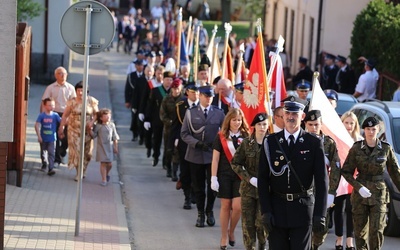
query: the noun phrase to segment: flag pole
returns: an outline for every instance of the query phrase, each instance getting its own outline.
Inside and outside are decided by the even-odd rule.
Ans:
[[[208,47],[206,51],[207,56],[208,56],[210,51],[211,51],[211,55],[213,55],[214,43],[215,38],[218,28],[218,26],[216,25],[214,25],[214,29],[212,30],[212,34]],[[209,69],[210,82],[213,80],[212,75],[212,64],[211,67]],[[208,58],[211,60],[211,64],[213,60],[213,58]]]
[[[265,79],[267,79],[267,82],[264,83],[264,86],[266,98],[266,103],[264,103],[268,112],[269,129],[270,133],[273,133],[274,132],[273,127],[272,116],[272,112],[269,94],[269,86],[267,85],[269,80],[268,79],[266,73],[266,69],[264,52],[263,37],[261,23],[261,18],[258,18],[257,21],[257,27],[258,35],[261,39],[260,38],[261,42],[260,46],[261,48],[261,55],[262,73]]]
[[[241,45],[240,43],[239,49],[238,60],[236,74],[236,83],[234,84],[238,84],[240,83],[239,80],[240,73],[242,69],[243,57],[243,55],[245,51],[244,47],[244,43],[242,43]],[[241,79],[242,81],[245,79]]]
[[[218,48],[221,38],[222,37],[216,37],[214,40],[213,50],[211,63],[210,78],[211,79],[210,82],[213,81],[216,76],[213,75],[214,71],[214,67],[216,67],[218,56],[217,58],[218,52]]]
[[[226,69],[226,65],[227,49],[229,38],[230,32],[232,31],[232,27],[229,22],[224,24],[225,31],[225,35],[224,50],[223,58],[222,63],[223,61],[222,70],[221,78],[223,78],[225,77]]]
[[[189,19],[188,28],[186,40],[186,50],[188,54],[189,51],[189,46],[190,38],[192,30],[192,16],[190,16]]]
[[[181,44],[182,28],[182,8],[179,8],[179,11],[177,17],[177,31],[178,37],[177,46],[177,50],[176,67],[176,71],[175,73],[177,77],[179,75],[180,65]]]
[[[199,42],[199,37],[201,22],[199,21],[196,25],[196,33],[195,48],[193,52],[194,52],[194,60],[193,77],[195,84],[195,86],[197,81],[198,65],[198,60]]]

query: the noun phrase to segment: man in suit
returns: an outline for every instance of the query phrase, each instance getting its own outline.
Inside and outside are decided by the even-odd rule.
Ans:
[[[191,209],[191,175],[189,162],[185,158],[186,151],[188,146],[182,139],[180,133],[184,118],[187,110],[193,108],[197,106],[199,101],[199,92],[197,87],[193,84],[188,84],[185,88],[185,96],[180,99],[176,104],[176,113],[177,119],[173,122],[171,130],[173,133],[174,143],[177,149],[178,149],[179,157],[180,173],[179,180],[177,184],[177,189],[183,188],[184,198],[185,196],[184,202],[183,209]],[[176,139],[178,141],[176,144]]]
[[[144,123],[144,127],[146,130],[153,129],[152,147],[153,149],[153,160],[152,164],[154,168],[158,164],[160,153],[161,144],[163,136],[163,127],[164,125],[160,118],[160,109],[162,101],[169,93],[170,87],[173,81],[174,74],[169,71],[165,71],[163,75],[163,81],[162,85],[158,87],[151,90],[150,94],[146,108]]]
[[[215,195],[211,188],[211,172],[212,150],[212,145],[216,136],[219,131],[224,119],[224,113],[219,109],[211,105],[214,95],[214,91],[212,86],[203,86],[199,88],[199,105],[187,111],[182,125],[181,134],[182,140],[188,144],[185,159],[189,162],[191,174],[192,187],[194,190],[198,212],[198,217],[196,223],[196,227],[204,227],[205,219],[205,215],[207,215],[207,224],[211,226],[215,225],[215,219],[213,213],[213,208],[215,199]],[[207,184],[207,204],[205,207],[206,193],[206,182]]]
[[[337,91],[338,90],[338,86],[336,83],[336,76],[339,69],[337,65],[335,63],[336,56],[335,56],[331,54],[326,54],[325,59],[325,65],[323,68],[322,76],[323,80],[323,89],[332,89]]]
[[[327,204],[328,177],[324,159],[324,152],[322,141],[315,136],[301,129],[300,124],[305,115],[303,111],[304,105],[295,101],[288,101],[284,102],[284,115],[285,125],[284,130],[268,136],[263,143],[260,155],[258,179],[258,190],[261,208],[263,224],[269,233],[269,249],[311,249],[311,231],[320,232],[324,230]]]
[[[231,104],[234,98],[234,92],[233,88],[232,83],[229,79],[225,78],[222,78],[217,82],[216,89],[217,94],[216,94],[212,104],[221,108],[226,115],[229,110],[229,107],[231,107]],[[220,102],[221,100],[221,106],[219,106]]]
[[[139,85],[141,85],[140,81],[146,81],[145,77],[143,73],[144,66],[143,65],[143,61],[139,59],[134,61],[136,69],[135,72],[128,74],[125,87],[125,107],[131,110],[132,114],[130,130],[132,131],[133,135],[132,141],[136,141],[139,134],[141,134],[140,140],[143,141],[143,133],[140,133],[139,121],[138,120],[138,101],[139,101],[137,97],[135,97],[135,92],[141,91]],[[138,89],[135,88],[139,87]]]
[[[345,57],[340,55],[338,55],[336,59],[336,63],[339,69],[336,76],[336,84],[337,84],[339,88],[339,92],[343,93],[352,94],[354,93],[356,84],[357,82],[354,71],[347,63],[347,61]]]
[[[309,82],[312,82],[313,78],[313,72],[309,66],[307,65],[308,59],[303,57],[299,57],[298,64],[299,62],[299,72],[293,77],[292,82],[295,83],[300,81],[304,79],[305,80]]]

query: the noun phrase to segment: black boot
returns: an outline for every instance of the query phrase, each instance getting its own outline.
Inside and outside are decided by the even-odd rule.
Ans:
[[[166,167],[166,177],[171,177],[171,171],[172,173],[171,164],[167,164]]]
[[[200,227],[200,228],[204,227],[205,220],[205,216],[204,212],[198,212],[198,217],[196,223],[196,227]]]
[[[172,175],[171,179],[174,183],[175,182],[178,180],[177,173],[179,165],[177,164],[173,164],[172,169]]]
[[[208,212],[206,213],[207,217],[207,224],[210,226],[214,226],[215,224],[215,219],[213,213],[213,211]]]
[[[188,210],[191,209],[191,204],[190,189],[185,189],[184,192],[185,199],[184,203],[183,208],[184,209]]]

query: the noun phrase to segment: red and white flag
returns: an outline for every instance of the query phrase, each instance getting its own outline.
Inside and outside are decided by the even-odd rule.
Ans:
[[[267,79],[264,52],[262,35],[258,35],[257,41],[250,67],[249,74],[244,87],[243,95],[243,99],[242,103],[241,108],[245,116],[247,123],[250,124],[257,113],[267,112],[267,95],[269,94],[267,88]]]
[[[276,56],[276,64],[273,70],[270,81],[271,85],[271,90],[275,92],[274,107],[278,107],[281,106],[281,100],[285,99],[287,95],[286,91],[284,75],[281,57],[274,52],[270,52],[269,56],[270,56],[271,61],[274,56]]]
[[[317,78],[315,78],[313,84],[312,98],[311,98],[309,110],[313,110],[317,109],[321,111],[322,119],[322,132],[327,135],[333,138],[336,143],[340,160],[342,166],[348,154],[348,153],[354,142],[342,122],[335,110],[327,98],[323,91]],[[337,196],[348,194],[352,192],[352,187],[342,176],[337,191]]]

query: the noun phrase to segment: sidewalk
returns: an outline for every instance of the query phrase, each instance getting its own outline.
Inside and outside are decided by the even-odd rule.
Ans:
[[[34,124],[39,111],[40,100],[46,85],[32,83],[30,87],[26,150],[22,188],[10,185],[6,185],[6,203],[4,237],[5,249],[131,249],[124,204],[122,204],[120,182],[117,169],[117,162],[113,163],[110,184],[105,187],[99,185],[101,180],[98,163],[92,160],[88,166],[87,177],[83,179],[81,208],[80,209],[80,225],[79,236],[75,236],[75,222],[77,205],[77,184],[74,180],[76,170],[69,170],[66,165],[62,165],[56,169],[56,174],[51,177],[40,171],[41,164],[39,154],[39,146],[34,129]],[[89,88],[92,95],[99,99],[99,108],[106,107],[111,108],[108,80],[108,72],[101,58],[104,54],[90,56]],[[68,82],[74,85],[82,79],[83,67],[83,56],[75,55],[68,76]],[[95,151],[92,158],[95,159]]]

